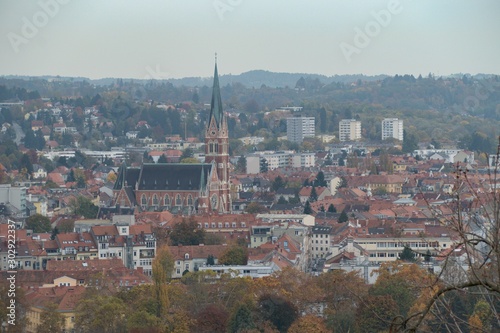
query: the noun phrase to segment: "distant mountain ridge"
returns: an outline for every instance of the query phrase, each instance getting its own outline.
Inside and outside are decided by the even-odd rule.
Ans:
[[[389,76],[383,75],[369,76],[361,74],[341,75],[328,76],[319,74],[295,73],[284,73],[272,72],[264,70],[254,70],[235,75],[231,74],[221,75],[219,77],[221,85],[239,83],[249,88],[259,88],[263,85],[273,88],[282,87],[289,87],[293,88],[301,77],[305,79],[314,80],[318,79],[322,84],[329,84],[333,82],[343,82],[341,83],[356,82],[357,80],[368,81],[374,81],[381,80]],[[86,81],[93,84],[100,85],[107,85],[115,83],[118,78],[113,78],[91,79],[83,77],[70,77],[52,76],[48,75],[44,76],[23,76],[10,75],[1,77],[8,79],[20,79],[29,80],[34,78],[52,81]],[[212,85],[212,77],[186,77],[177,79],[162,79],[156,81],[163,82],[169,82],[176,86],[199,87]],[[148,79],[142,79],[120,78],[126,81],[142,82],[145,83],[151,81]]]

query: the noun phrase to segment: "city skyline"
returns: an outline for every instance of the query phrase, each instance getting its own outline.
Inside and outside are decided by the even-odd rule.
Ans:
[[[470,1],[395,1],[319,1],[312,3],[301,1],[273,1],[215,0],[206,2],[174,1],[156,1],[140,2],[111,0],[104,2],[93,0],[82,2],[63,0],[42,0],[28,3],[1,2],[1,34],[0,75],[17,75],[38,76],[43,75],[80,76],[94,79],[110,77],[157,79],[192,77],[210,77],[215,52],[219,53],[220,74],[237,74],[258,69],[277,72],[321,74],[329,76],[348,74],[376,75],[380,74],[447,75],[461,73],[500,74],[500,64],[496,60],[500,54],[500,44],[495,42],[500,23],[495,14],[499,12],[500,3],[493,1],[483,1],[481,7]]]

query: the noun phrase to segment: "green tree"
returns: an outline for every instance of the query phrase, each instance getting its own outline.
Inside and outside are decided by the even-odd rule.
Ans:
[[[88,219],[95,218],[97,217],[98,212],[99,208],[95,205],[92,202],[89,198],[82,196],[78,196],[70,201],[69,207],[75,215],[83,216]]]
[[[247,161],[245,156],[243,155],[242,155],[238,158],[236,166],[236,171],[240,173],[246,173]]]
[[[318,199],[318,197],[314,184],[311,189],[311,190],[310,194],[309,199],[308,201],[312,202],[316,202]]]
[[[173,246],[182,245],[198,245],[204,243],[205,235],[205,230],[198,228],[198,225],[194,219],[189,220],[183,219],[182,221],[174,225],[171,232],[169,233],[169,237],[171,242]]]
[[[331,213],[336,213],[337,211],[333,204],[330,204],[327,211]]]
[[[288,204],[288,201],[283,197],[285,196],[280,196],[277,202],[279,204]]]
[[[244,332],[245,331],[255,329],[256,327],[255,323],[252,317],[252,313],[251,309],[249,305],[245,303],[240,303],[235,309],[230,318],[229,323],[229,332],[232,333]]]
[[[167,163],[167,159],[165,155],[166,154],[162,154],[159,158],[157,163]]]
[[[278,295],[266,294],[259,297],[258,306],[260,315],[264,320],[268,320],[281,332],[287,332],[288,329],[292,324],[298,317],[298,311],[296,306],[290,301]]]
[[[339,217],[338,222],[340,223],[344,223],[348,221],[348,216],[345,210],[343,211],[342,211]]]
[[[51,232],[52,228],[51,226],[50,219],[47,217],[40,214],[36,214],[31,216],[26,219],[26,228],[31,230],[35,233],[44,233]]]
[[[275,192],[279,190],[280,188],[284,188],[286,185],[286,183],[281,176],[277,176],[273,181],[272,183],[272,187]]]
[[[265,158],[261,158],[260,161],[260,173],[266,173],[268,170],[268,163],[266,159]]]
[[[403,142],[402,149],[403,153],[410,153],[417,149],[418,149],[419,138],[418,137],[415,133],[411,132],[410,133],[406,130],[404,130],[403,133]]]
[[[303,214],[312,214],[313,212],[313,210],[312,209],[309,201],[306,201],[304,208]]]
[[[316,177],[315,184],[314,182],[315,186],[323,187],[326,187],[327,185],[327,183],[325,179],[324,173],[321,171],[319,171]]]
[[[45,333],[62,332],[64,328],[65,321],[65,317],[61,313],[57,311],[58,309],[58,305],[54,303],[50,303],[45,305],[44,309],[40,315],[40,323],[37,328],[37,333]]]
[[[411,248],[407,246],[404,246],[404,248],[401,254],[399,255],[399,259],[405,261],[411,262],[415,262],[416,261],[416,257],[415,254]]]
[[[223,253],[219,259],[217,263],[224,265],[246,265],[248,261],[248,251],[245,247],[241,246],[234,245],[227,248]]]

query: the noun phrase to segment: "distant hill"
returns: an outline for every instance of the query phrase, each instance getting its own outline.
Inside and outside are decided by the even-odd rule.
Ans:
[[[387,75],[368,76],[360,74],[327,76],[318,74],[296,73],[280,73],[261,70],[253,70],[236,75],[229,74],[220,76],[220,81],[221,85],[239,83],[249,88],[259,88],[264,85],[271,88],[284,87],[294,88],[298,80],[302,77],[308,80],[318,80],[323,84],[329,84],[335,82],[347,83],[360,81],[375,81],[385,79]],[[107,85],[115,83],[118,78],[112,78],[92,79],[81,77],[42,76],[35,77],[28,76],[3,76],[3,78],[10,79],[20,79],[25,80],[42,79],[50,81],[85,81],[97,85]],[[158,80],[161,82],[169,82],[176,86],[196,87],[211,86],[212,82],[212,77],[185,77],[187,78]],[[126,81],[142,82],[145,83],[150,80],[122,78]]]

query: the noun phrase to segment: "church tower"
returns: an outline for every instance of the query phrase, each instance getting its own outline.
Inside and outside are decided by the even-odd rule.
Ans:
[[[212,185],[218,184],[217,188],[211,188],[209,201],[211,210],[216,210],[223,213],[231,212],[229,169],[229,141],[227,120],[222,108],[222,104],[217,67],[217,59],[216,59],[210,112],[207,125],[205,137],[205,163],[213,163],[217,172],[218,183],[217,181]]]

